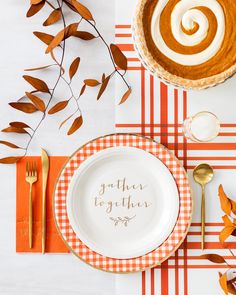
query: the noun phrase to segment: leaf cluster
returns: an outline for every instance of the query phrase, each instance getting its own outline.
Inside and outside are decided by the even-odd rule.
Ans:
[[[229,198],[226,194],[224,190],[222,185],[220,185],[218,191],[220,201],[221,209],[225,214],[222,218],[224,225],[224,227],[220,233],[219,239],[223,246],[225,246],[225,241],[231,236],[236,236],[236,202]],[[231,294],[236,295],[236,277],[229,280],[227,275],[229,270],[228,270],[223,274],[219,272],[219,283],[222,289],[226,295]],[[201,256],[202,259],[206,259],[214,263],[219,264],[227,264],[231,270],[231,266],[227,262],[221,255],[215,254],[205,254]],[[231,249],[230,252],[234,258],[236,258]]]
[[[31,17],[40,12],[46,4],[52,9],[42,24],[45,28],[59,22],[64,26],[54,35],[39,31],[32,32],[38,39],[46,45],[45,53],[50,55],[53,62],[50,64],[26,69],[25,72],[40,71],[57,68],[59,71],[59,76],[56,80],[54,86],[50,86],[44,79],[29,75],[23,75],[23,79],[34,89],[27,90],[21,98],[8,104],[14,109],[30,115],[38,112],[41,114],[41,118],[35,127],[31,127],[23,122],[11,122],[8,127],[4,128],[2,132],[28,135],[29,139],[25,147],[20,147],[14,143],[7,141],[0,141],[1,144],[13,149],[20,149],[24,150],[24,154],[20,157],[7,157],[0,159],[0,163],[7,164],[15,163],[27,154],[28,148],[37,130],[47,115],[55,115],[67,108],[68,105],[74,101],[75,108],[74,112],[61,122],[59,128],[63,126],[71,119],[71,123],[67,131],[68,136],[73,134],[83,126],[83,116],[79,104],[79,99],[89,87],[98,87],[97,100],[101,98],[107,88],[112,77],[116,74],[122,79],[127,88],[121,99],[119,104],[123,104],[129,97],[131,93],[131,88],[124,78],[128,67],[127,59],[117,45],[113,44],[107,44],[105,40],[97,28],[95,19],[89,8],[77,0],[60,0],[55,1],[47,0],[30,0],[30,6],[27,12],[26,16]],[[108,51],[114,71],[108,74],[103,73],[101,79],[86,78],[78,93],[72,86],[72,81],[78,73],[81,61],[80,57],[75,58],[68,67],[68,72],[63,64],[66,53],[65,48],[65,41],[70,38],[75,38],[83,42],[91,42],[92,40],[99,39],[103,42]],[[63,98],[62,100],[55,102],[54,94],[60,81],[64,81],[71,94],[69,98]],[[66,21],[65,7],[69,8],[72,13],[76,13],[79,21],[67,24]],[[87,22],[95,34],[88,31],[80,30],[80,25],[82,21]]]

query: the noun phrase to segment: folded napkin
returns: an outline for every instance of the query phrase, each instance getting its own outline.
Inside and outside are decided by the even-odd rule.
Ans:
[[[41,252],[41,233],[42,217],[41,219],[42,211],[42,182],[41,157],[26,157],[18,163],[16,167],[17,171],[16,182],[16,252]],[[50,157],[50,166],[47,190],[47,222],[46,220],[47,227],[46,252],[51,253],[68,253],[69,251],[63,242],[58,232],[54,222],[53,211],[53,193],[55,184],[60,171],[67,159],[67,157]],[[33,248],[29,249],[28,228],[28,220],[29,212],[28,214],[29,202],[29,184],[25,182],[26,165],[26,161],[35,161],[37,165],[38,181],[33,186]]]

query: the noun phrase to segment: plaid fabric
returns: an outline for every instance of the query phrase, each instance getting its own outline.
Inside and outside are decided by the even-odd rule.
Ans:
[[[196,193],[194,218],[187,237],[176,253],[159,266],[129,278],[122,276],[117,277],[117,295],[129,294],[134,295],[193,295],[197,294],[206,295],[212,294],[217,295],[223,294],[218,282],[218,271],[224,272],[228,267],[227,265],[213,264],[198,257],[202,254],[201,247],[200,200],[200,189],[192,180],[192,169],[201,162],[206,162],[213,166],[216,172],[216,177],[214,181],[207,189],[207,212],[205,253],[217,253],[225,257],[232,266],[236,267],[236,263],[227,249],[222,249],[218,237],[223,225],[221,221],[222,212],[217,197],[217,189],[220,182],[231,188],[236,186],[232,181],[236,176],[235,167],[236,169],[236,125],[234,112],[230,105],[234,106],[235,86],[232,90],[233,83],[229,81],[218,87],[219,91],[212,89],[200,92],[186,91],[166,84],[150,74],[141,63],[138,55],[135,51],[133,43],[131,22],[136,0],[129,1],[129,9],[127,9],[127,1],[116,0],[116,43],[128,58],[128,78],[133,90],[132,95],[125,104],[116,107],[116,132],[128,132],[147,136],[165,145],[168,149],[172,150],[182,163],[188,172]],[[215,141],[208,143],[194,143],[186,140],[182,133],[182,125],[185,118],[202,110],[208,110],[220,116],[221,123],[221,132]],[[235,249],[236,245],[231,238],[226,246]],[[121,84],[117,80],[117,97],[119,97]],[[222,98],[221,103],[215,102],[214,95]],[[227,83],[231,83],[230,92]]]
[[[192,211],[192,203],[191,192],[186,174],[183,168],[173,155],[167,149],[150,139],[134,135],[124,134],[116,134],[99,138],[89,143],[77,151],[74,155],[68,162],[61,175],[58,182],[55,193],[55,215],[59,229],[62,234],[64,239],[75,254],[86,262],[97,268],[108,271],[117,272],[130,272],[142,270],[156,265],[167,258],[177,248],[184,238],[190,222]],[[159,247],[150,253],[134,259],[114,259],[103,256],[87,248],[79,239],[74,232],[71,226],[67,215],[66,204],[66,196],[69,185],[74,173],[78,168],[82,162],[95,153],[104,149],[118,146],[126,146],[139,148],[151,153],[161,160],[169,169],[175,180],[179,191],[180,205],[178,219],[174,228],[168,239]]]

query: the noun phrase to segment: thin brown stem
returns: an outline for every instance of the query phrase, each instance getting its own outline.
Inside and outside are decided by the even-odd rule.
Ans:
[[[37,131],[46,117],[46,113],[52,100],[54,96],[55,91],[60,80],[62,76],[62,67],[65,55],[65,41],[64,39],[62,47],[62,51],[61,60],[59,66],[59,74],[57,79],[51,92],[50,93],[50,97],[49,99],[42,117],[38,123],[36,127],[31,135],[30,139],[27,144],[25,148],[25,152],[23,156],[24,156],[27,154],[29,146],[33,139]],[[63,23],[64,29],[66,26],[66,24],[64,16],[62,9],[63,2],[60,4],[58,0],[57,1],[58,5],[61,12]]]
[[[71,82],[70,84],[63,76],[61,77],[62,79],[67,85],[70,91],[71,95],[70,100],[69,98],[69,102],[71,99],[75,99],[74,100],[76,104],[77,108],[76,113],[79,109],[80,113],[82,113],[80,107],[79,108],[78,98],[76,98],[76,97],[73,90],[71,86]]]
[[[125,73],[127,72],[124,72],[124,74],[121,74],[119,70],[118,71],[112,55],[110,48],[108,44],[97,28],[96,25],[91,22],[91,21],[84,19],[84,20],[92,26],[96,32],[98,36],[99,37],[106,47],[109,53],[110,58],[112,62],[115,72],[120,76],[125,84],[126,84],[127,88],[130,88],[130,85],[129,85],[124,77]]]
[[[228,270],[232,268],[232,267],[226,260],[226,263],[229,268]]]
[[[46,0],[45,2],[52,8],[55,10],[56,8],[50,1]]]
[[[229,249],[230,252],[232,256],[236,258],[235,255],[231,249]]]

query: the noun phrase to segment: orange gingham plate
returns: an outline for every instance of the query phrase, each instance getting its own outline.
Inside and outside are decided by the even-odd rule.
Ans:
[[[74,254],[85,262],[96,268],[110,272],[125,273],[141,271],[155,266],[167,259],[180,246],[186,235],[191,222],[192,210],[192,199],[191,190],[185,170],[175,156],[163,146],[148,138],[139,136],[132,134],[113,134],[98,138],[88,143],[75,152],[66,164],[61,173],[57,182],[54,195],[54,214],[57,227],[65,243]],[[179,215],[175,226],[172,232],[166,241],[156,249],[149,253],[140,257],[129,259],[115,259],[103,256],[89,249],[75,234],[69,222],[66,203],[67,193],[69,185],[74,173],[78,168],[82,162],[95,153],[104,149],[119,146],[126,146],[140,148],[154,155],[162,161],[168,168],[172,174],[176,182],[179,191],[180,203]]]

